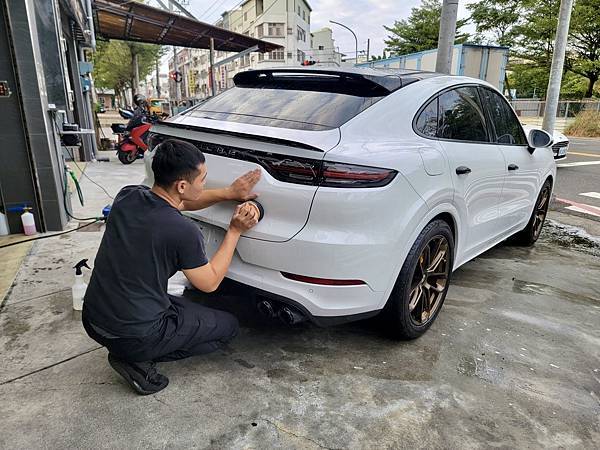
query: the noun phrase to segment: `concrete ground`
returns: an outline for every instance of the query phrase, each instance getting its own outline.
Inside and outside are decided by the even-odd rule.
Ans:
[[[600,239],[559,224],[554,212],[541,240],[532,249],[500,245],[457,270],[440,317],[422,338],[409,342],[393,342],[380,336],[377,320],[323,329],[307,324],[292,329],[263,319],[254,311],[250,295],[232,283],[210,296],[186,290],[185,294],[235,312],[242,325],[240,336],[225,351],[159,366],[171,381],[169,387],[155,396],[138,397],[106,363],[107,352],[84,334],[78,315],[71,310],[72,265],[82,258],[93,259],[103,231],[80,231],[34,243],[0,312],[0,447],[15,449],[52,448],[429,448],[600,448]],[[126,166],[113,162],[90,164],[85,172],[114,195],[120,186],[142,180],[143,163]],[[76,216],[96,215],[109,200],[101,190],[83,178],[86,207],[76,209]],[[184,291],[180,276],[171,284],[172,291]],[[587,230],[600,237],[596,223]]]

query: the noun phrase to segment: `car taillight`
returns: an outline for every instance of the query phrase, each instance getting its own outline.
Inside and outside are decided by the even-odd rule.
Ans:
[[[326,187],[345,188],[367,188],[384,186],[390,183],[397,174],[395,170],[331,162],[323,162],[314,160],[291,158],[274,158],[270,160],[261,157],[262,165],[277,179],[287,182]]]
[[[394,170],[371,167],[329,162],[323,162],[321,173],[321,177],[320,186],[329,187],[358,188],[379,187],[389,184],[398,172]]]
[[[330,279],[311,277],[300,275],[283,272],[280,273],[285,277],[292,280],[312,284],[334,286],[350,286],[363,285],[367,284],[364,281],[360,280],[334,279]]]
[[[212,143],[191,140],[183,138],[177,138],[191,143],[205,153],[223,157],[247,161],[259,164],[272,176],[276,179],[284,182],[314,186],[341,188],[371,188],[384,186],[390,183],[398,173],[394,170],[336,162],[324,161],[318,159],[297,157]],[[156,133],[149,133],[149,149],[169,137]]]
[[[292,158],[284,157],[280,155],[274,156],[262,156],[257,158],[258,162],[275,178],[281,181],[307,185],[315,185],[318,183],[321,165],[321,161],[317,160],[301,158]]]

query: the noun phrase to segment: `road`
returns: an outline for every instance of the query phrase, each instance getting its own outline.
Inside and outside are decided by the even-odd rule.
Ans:
[[[584,138],[570,138],[570,145],[567,160],[557,161],[557,179],[554,191],[555,199],[551,205],[552,209],[598,221],[600,221],[600,139]]]

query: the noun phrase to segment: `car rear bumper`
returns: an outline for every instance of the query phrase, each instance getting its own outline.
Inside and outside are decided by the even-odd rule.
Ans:
[[[266,267],[246,262],[242,259],[238,248],[233,257],[227,274],[227,278],[260,290],[264,296],[296,306],[317,323],[323,322],[319,318],[330,318],[369,313],[377,313],[384,303],[384,292],[375,291],[367,284],[347,286],[335,286],[315,284],[296,281],[284,277],[281,271]],[[284,243],[265,242],[243,238],[238,247],[244,247],[243,252],[248,253],[273,253],[288,252],[282,246],[290,249],[289,253],[293,260],[293,250]],[[201,222],[196,222],[202,231],[205,238],[206,252],[209,258],[215,253],[223,239],[224,231],[218,227]],[[359,259],[362,249],[358,249],[355,258]],[[319,261],[315,261],[315,265],[320,265]],[[255,248],[248,250],[248,246]]]

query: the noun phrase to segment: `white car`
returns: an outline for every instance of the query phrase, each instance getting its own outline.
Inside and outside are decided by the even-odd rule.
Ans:
[[[495,88],[482,81],[471,78],[405,70],[296,68],[258,69],[234,75],[235,87],[153,128],[151,147],[168,137],[189,140],[205,153],[208,169],[207,188],[225,187],[245,172],[260,167],[263,175],[256,189],[266,214],[263,220],[241,238],[227,277],[254,288],[262,300],[260,308],[291,323],[306,318],[323,325],[364,318],[381,313],[389,333],[399,338],[415,338],[425,332],[435,319],[444,301],[453,270],[512,235],[521,244],[531,245],[537,240],[544,222],[556,171],[552,153],[547,148],[552,138],[542,130],[532,130],[527,136],[509,104]],[[235,204],[222,203],[189,214],[203,231],[209,256],[220,246]]]
[[[552,144],[551,146],[553,153],[555,161],[567,159],[568,148],[569,146],[569,140],[567,136],[560,132],[554,129],[552,136]],[[532,125],[522,124],[525,131],[527,133],[534,129],[540,129],[542,128]]]

